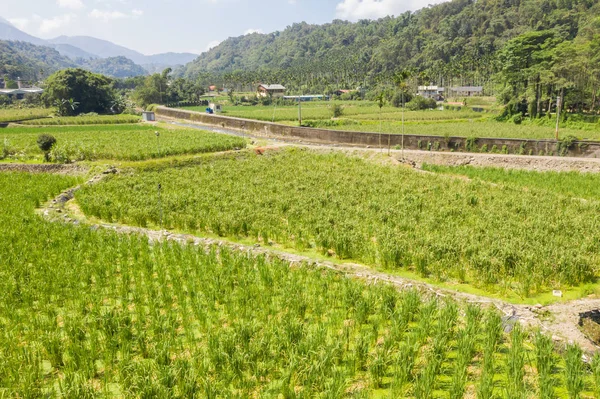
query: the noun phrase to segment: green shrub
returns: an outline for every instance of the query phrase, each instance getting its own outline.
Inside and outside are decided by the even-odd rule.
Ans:
[[[421,96],[417,96],[406,104],[406,108],[412,111],[430,109],[435,109],[437,104],[434,99],[426,98]]]
[[[43,134],[39,136],[37,140],[37,144],[41,151],[44,152],[46,161],[49,161],[49,153],[54,146],[55,146],[57,141],[55,137],[51,135],[45,134]]]
[[[333,119],[334,118],[338,118],[342,116],[343,114],[343,109],[342,105],[338,104],[333,104],[331,107],[331,111]]]

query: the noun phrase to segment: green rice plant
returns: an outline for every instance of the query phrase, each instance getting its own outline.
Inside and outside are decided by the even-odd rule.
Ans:
[[[600,354],[595,354],[593,358],[592,359],[591,366],[594,385],[594,393],[596,398],[600,398]]]
[[[568,344],[566,348],[565,359],[565,377],[566,385],[569,396],[570,399],[579,399],[584,388],[584,369],[582,359],[582,351],[580,347],[574,344]]]
[[[506,363],[506,397],[510,399],[516,399],[525,397],[524,372],[525,359],[523,342],[525,335],[521,328],[520,324],[516,324],[511,334],[510,346]]]
[[[468,375],[468,367],[475,353],[475,348],[481,315],[481,310],[478,306],[468,305],[466,313],[467,323],[464,329],[460,330],[458,337],[457,350],[458,354],[455,361],[449,395],[451,399],[459,399],[464,397]]]
[[[486,313],[484,325],[484,336],[483,349],[482,372],[477,388],[477,399],[490,399],[494,397],[494,382],[495,368],[494,355],[501,340],[502,336],[502,322],[500,317],[497,312],[491,310]]]
[[[555,366],[556,362],[554,355],[554,344],[551,338],[539,331],[535,334],[535,344],[536,364],[538,376],[539,397],[543,399],[551,399],[555,397],[554,388],[554,381],[552,375],[552,371]]]

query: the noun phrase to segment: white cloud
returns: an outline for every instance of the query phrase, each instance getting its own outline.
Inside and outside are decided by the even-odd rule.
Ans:
[[[83,8],[84,6],[83,2],[80,0],[57,0],[58,7],[72,9],[74,10]]]
[[[90,18],[99,19],[107,22],[113,20],[119,19],[123,19],[128,17],[129,16],[124,13],[119,11],[102,11],[98,9],[94,9],[88,14]]]
[[[416,10],[425,7],[430,4],[434,3],[438,3],[444,0],[410,0],[406,1],[390,0],[342,0],[336,7],[336,17],[349,20],[370,19],[375,19],[391,15],[398,15],[409,10]]]
[[[73,20],[77,18],[75,14],[67,14],[63,15],[45,19],[38,16],[34,16],[34,20],[39,22],[38,29],[40,33],[45,34],[50,33],[70,24]]]
[[[212,41],[207,45],[206,50],[207,51],[211,50],[213,48],[218,46],[221,42],[222,41],[214,40],[216,41]]]
[[[42,35],[51,34],[51,33],[67,26],[77,19],[77,15],[70,13],[49,18],[44,18],[36,14],[32,15],[31,18],[14,18],[9,20],[13,25],[19,29],[35,35],[37,34]]]
[[[107,22],[109,21],[121,19],[127,19],[129,18],[136,19],[144,15],[144,11],[139,9],[133,9],[130,13],[126,13],[119,11],[111,11],[105,10],[93,9],[88,15],[89,17]]]
[[[257,33],[261,34],[264,32],[260,29],[249,29],[244,32],[244,35],[247,35]]]
[[[30,22],[30,20],[26,18],[12,18],[8,20],[10,23],[20,30],[26,30]]]

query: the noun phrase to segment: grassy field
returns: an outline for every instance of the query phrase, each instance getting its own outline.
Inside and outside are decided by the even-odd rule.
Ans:
[[[136,125],[100,125],[82,126],[20,127],[0,129],[0,144],[3,149],[0,153],[0,159],[11,160],[29,160],[42,161],[43,155],[36,143],[38,136],[42,134],[51,134],[58,140],[51,153],[53,159],[60,162],[71,161],[108,159],[119,160],[139,160],[176,155],[220,151],[245,147],[246,143],[244,139],[195,130],[173,129],[138,124]],[[159,132],[160,137],[155,136],[155,132]]]
[[[468,99],[474,101],[460,111],[444,110],[404,111],[404,130],[405,134],[491,138],[555,139],[554,125],[545,121],[530,122],[526,119],[521,125],[505,122],[498,122],[493,119],[494,113],[473,112],[470,107],[490,107],[490,98]],[[302,107],[303,124],[311,127],[362,132],[377,132],[397,134],[402,133],[402,109],[387,105],[380,111],[376,103],[365,101],[303,102]],[[225,106],[222,115],[267,121],[271,121],[294,126],[298,124],[298,106]],[[579,123],[574,125],[570,122],[561,124],[561,137],[574,136],[581,139],[600,140],[600,126],[596,123]],[[335,102],[343,107],[343,115],[333,121],[331,107]],[[187,107],[186,109],[204,112],[204,107]]]
[[[55,111],[54,109],[42,108],[25,108],[21,109],[7,108],[0,108],[0,123],[7,122],[19,121],[37,119],[47,117]]]
[[[428,299],[410,290],[401,293],[385,285],[368,284],[333,273],[232,253],[223,248],[208,253],[176,244],[149,244],[145,238],[44,221],[34,214],[34,208],[66,188],[81,182],[80,178],[0,172],[0,293],[0,396],[10,398],[56,397],[71,398],[208,398],[225,397],[250,398],[377,398],[400,397],[429,398],[534,398],[589,398],[600,389],[600,356],[596,356],[589,367],[582,362],[580,349],[573,345],[557,352],[550,337],[525,333],[518,328],[504,335],[499,314],[473,306],[462,308],[450,300]]]
[[[284,150],[264,156],[239,155],[200,161],[199,165],[174,169],[154,168],[114,177],[105,183],[85,189],[76,196],[87,215],[138,226],[157,225],[160,212],[154,192],[157,183],[163,184],[164,226],[181,230],[250,239],[265,244],[272,242],[299,250],[334,254],[341,259],[352,259],[391,270],[406,270],[439,282],[467,283],[490,292],[523,298],[542,292],[596,281],[600,258],[597,250],[600,203],[575,200],[560,193],[511,185],[501,186],[423,174],[406,169],[384,166],[339,154],[322,155],[300,150]]]
[[[342,105],[343,110],[342,118],[361,120],[379,120],[379,108],[374,102],[360,101],[316,101],[302,103],[302,120],[316,120],[331,119],[332,115],[332,104]],[[281,122],[298,120],[298,106],[225,106],[223,115],[257,120]],[[473,119],[480,118],[486,114],[468,110],[462,111],[449,111],[428,110],[424,111],[405,111],[405,121],[428,121],[462,119]],[[401,120],[402,109],[386,105],[381,111],[381,119],[386,120]],[[185,109],[201,112],[205,112],[205,107],[186,107]]]
[[[438,123],[412,122],[405,123],[405,134],[466,137],[487,138],[513,138],[536,139],[554,139],[556,131],[552,127],[525,124],[517,125],[505,122],[499,122],[487,119],[480,120],[448,121],[439,121]],[[600,128],[596,131],[562,128],[560,132],[560,137],[573,136],[583,139],[600,140]],[[343,130],[365,132],[379,132],[380,123],[376,121],[369,121],[359,124],[350,124],[332,128]],[[394,121],[386,121],[381,124],[383,133],[401,134],[402,130],[402,122]]]
[[[141,122],[141,117],[134,115],[98,115],[96,116],[86,116],[64,117],[56,117],[25,121],[21,124],[28,125],[41,126],[64,125],[94,125],[117,124],[129,124]]]

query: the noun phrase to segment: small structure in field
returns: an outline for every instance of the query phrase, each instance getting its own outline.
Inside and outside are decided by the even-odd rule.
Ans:
[[[419,86],[418,88],[417,95],[427,98],[433,99],[437,101],[444,101],[444,96],[445,88],[443,87],[435,86]]]
[[[145,111],[143,112],[142,113],[142,120],[145,122],[153,122],[156,120],[154,112]]]
[[[221,113],[222,111],[222,106],[221,104],[211,103],[209,104],[209,108],[213,110],[214,113]]]
[[[459,87],[452,87],[450,90],[450,95],[453,97],[462,97],[483,96],[483,86],[461,86]]]
[[[283,85],[277,84],[273,84],[269,85],[265,84],[259,84],[257,91],[257,95],[260,97],[265,97],[269,96],[276,97],[283,97],[286,89]]]

